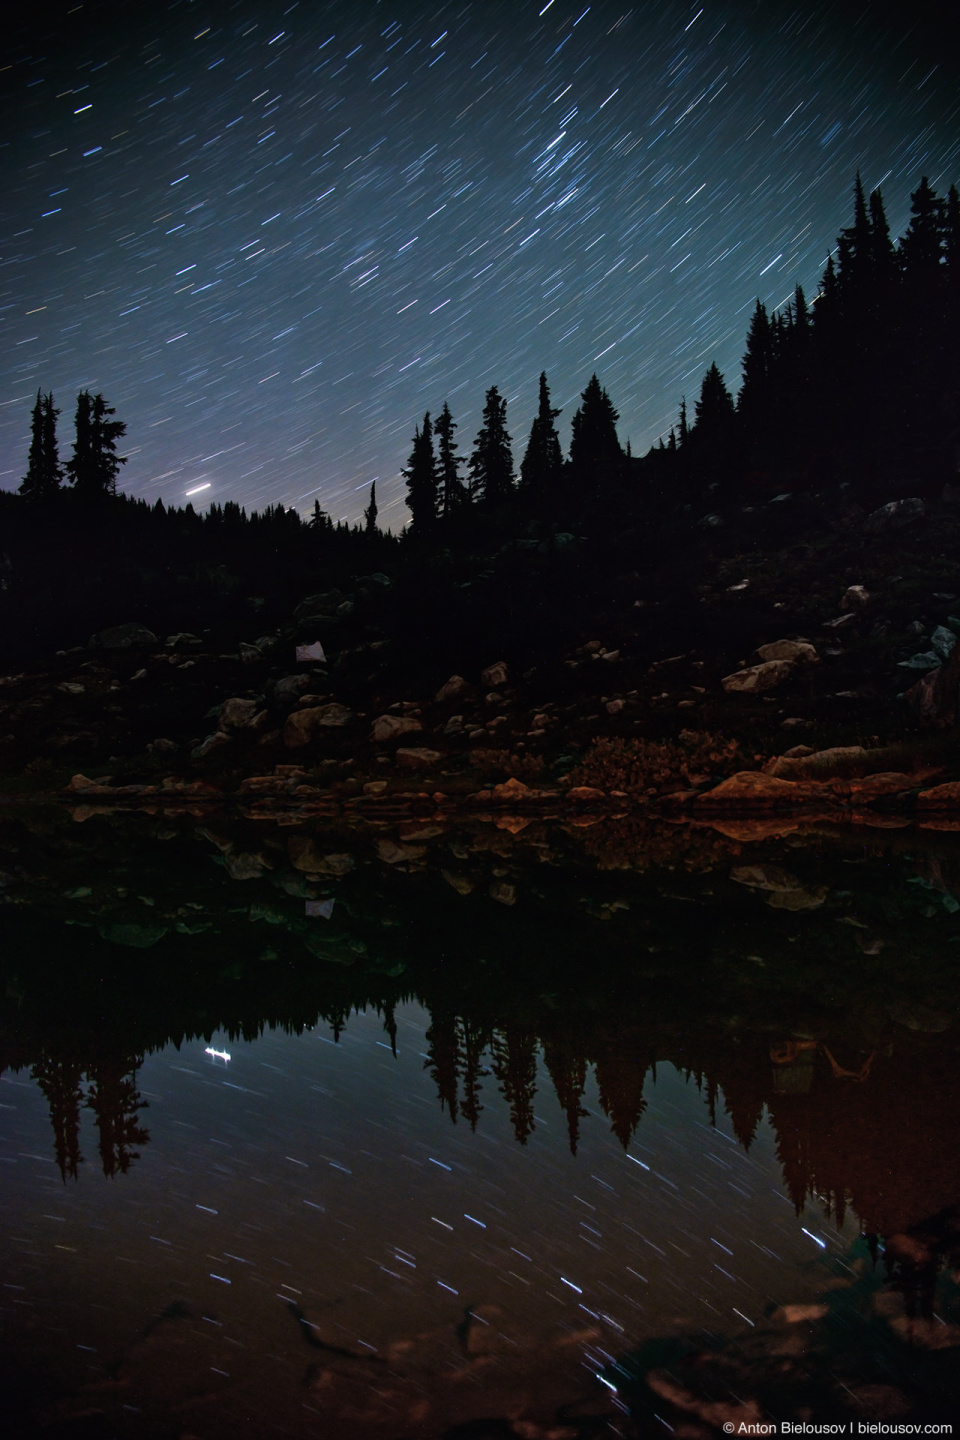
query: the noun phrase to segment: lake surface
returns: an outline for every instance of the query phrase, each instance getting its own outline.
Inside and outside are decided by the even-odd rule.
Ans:
[[[3,1010],[0,1097],[4,1377],[25,1434],[435,1436],[715,1434],[726,1419],[950,1419],[958,1411],[955,1348],[960,1341],[960,1136],[957,1132],[960,848],[953,833],[685,827],[405,824],[326,829],[221,813],[93,814],[40,806],[8,809],[0,829]]]

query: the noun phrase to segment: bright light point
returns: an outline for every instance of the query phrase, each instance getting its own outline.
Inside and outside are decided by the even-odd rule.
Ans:
[[[185,492],[186,497],[192,496],[211,487],[211,482],[206,482],[190,489]],[[217,1052],[213,1051],[209,1049],[204,1053],[216,1054]]]
[[[802,1227],[802,1232],[822,1248],[826,1248],[826,1242],[814,1235],[808,1230]]]
[[[204,1053],[216,1059],[221,1059],[228,1063],[231,1059],[231,1054],[228,1052],[207,1046]],[[196,492],[187,492],[189,494]]]

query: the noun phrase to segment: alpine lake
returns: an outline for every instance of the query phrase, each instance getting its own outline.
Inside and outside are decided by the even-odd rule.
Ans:
[[[553,822],[500,815],[312,820],[268,806],[240,811],[175,800],[137,809],[59,801],[6,803],[0,813],[0,1141],[4,1435],[72,1437],[330,1437],[334,1440],[486,1440],[667,1435],[707,1437],[761,1422],[950,1422],[960,1416],[960,824],[878,816],[871,827],[783,819],[668,823],[622,815]]]

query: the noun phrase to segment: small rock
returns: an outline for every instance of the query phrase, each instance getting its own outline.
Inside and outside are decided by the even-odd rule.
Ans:
[[[88,644],[88,648],[114,650],[159,644],[158,636],[138,622],[129,622],[118,626],[108,628],[92,636]]]
[[[283,677],[276,682],[273,687],[273,695],[279,700],[289,700],[299,696],[309,689],[311,682],[310,676],[303,674],[297,674]]]
[[[492,800],[499,802],[511,802],[530,798],[535,792],[515,778],[512,777],[505,782],[494,787],[492,794]]]
[[[777,686],[785,681],[792,673],[793,664],[786,660],[772,660],[734,672],[723,678],[721,684],[727,693],[758,693]]]
[[[506,684],[509,676],[509,669],[506,662],[500,661],[488,667],[481,672],[481,683],[488,687],[494,687]]]
[[[461,895],[466,895],[471,893],[475,887],[475,881],[466,876],[456,874],[444,869],[441,873],[442,878]]]
[[[605,708],[608,714],[615,715],[621,712],[625,707],[625,700],[618,698],[607,702]]]
[[[853,585],[848,587],[840,601],[839,607],[842,612],[852,610],[856,611],[865,609],[869,603],[871,598],[870,594],[863,585]]]
[[[426,853],[426,846],[420,845],[404,844],[389,838],[381,838],[376,841],[376,849],[379,857],[384,863],[392,865],[421,859]]]
[[[423,769],[432,767],[439,763],[443,758],[442,752],[423,747],[399,747],[396,752],[396,760],[399,767],[410,769]]]
[[[346,707],[336,703],[321,706],[295,710],[288,716],[283,729],[284,744],[289,748],[299,748],[308,744],[323,730],[327,728],[345,726],[352,717],[352,712]]]
[[[157,753],[171,753],[176,752],[179,748],[177,742],[165,737],[159,737],[148,744],[147,749],[152,752]]]
[[[442,703],[457,699],[468,687],[467,681],[461,675],[452,675],[438,691],[435,696],[435,702]]]
[[[364,784],[362,792],[366,795],[376,796],[384,793],[388,787],[388,781],[372,781]]]
[[[858,618],[856,612],[852,610],[826,621],[822,623],[822,628],[826,628],[834,633],[848,628],[854,624]]]
[[[576,786],[567,791],[566,798],[577,802],[587,802],[606,798],[604,791],[595,787],[585,786]]]
[[[344,875],[354,868],[355,862],[353,855],[346,853],[325,853],[319,847],[320,842],[312,837],[295,833],[288,838],[288,853],[292,864],[299,871],[310,874],[321,874],[335,877]]]
[[[230,742],[231,737],[220,730],[206,737],[196,748],[191,751],[191,758],[196,759],[203,758],[214,750]]]
[[[511,906],[515,904],[517,897],[515,886],[503,881],[495,881],[490,884],[489,894],[492,899],[504,905]]]
[[[239,647],[239,653],[241,661],[245,664],[251,664],[263,659],[262,653],[258,645],[246,642],[240,642]]]
[[[923,500],[917,496],[889,502],[867,516],[863,523],[863,529],[869,534],[881,534],[900,530],[924,518],[926,510]]]
[[[383,743],[397,738],[403,735],[422,731],[422,725],[419,720],[409,716],[400,716],[384,714],[375,719],[371,732],[371,738],[374,742]]]
[[[786,661],[794,664],[816,662],[819,658],[815,647],[807,641],[782,639],[757,647],[761,662]]]
[[[189,632],[178,632],[167,637],[164,643],[166,648],[174,650],[189,647],[201,646],[203,642],[201,638]]]
[[[255,699],[232,697],[224,701],[220,709],[218,720],[219,729],[225,732],[242,729],[252,720],[259,710],[259,702]]]
[[[318,640],[312,643],[296,645],[295,659],[297,663],[326,662],[326,657],[321,642]]]

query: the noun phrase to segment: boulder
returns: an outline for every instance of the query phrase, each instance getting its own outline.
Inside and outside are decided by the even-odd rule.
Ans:
[[[311,682],[310,676],[303,674],[284,676],[276,682],[273,688],[274,697],[281,701],[295,698],[301,695],[309,689]]]
[[[340,606],[344,603],[346,598],[340,590],[333,589],[327,592],[307,597],[297,605],[294,611],[294,619],[300,622],[316,616],[327,617],[334,615]]]
[[[113,650],[118,650],[148,646],[155,646],[160,643],[157,636],[139,622],[130,622],[117,626],[108,628],[92,636],[87,648]]]
[[[338,703],[334,702],[316,707],[308,707],[295,710],[288,716],[283,729],[283,740],[286,748],[299,748],[308,744],[326,728],[342,727],[348,724],[352,717],[352,712],[346,707]]]
[[[295,655],[296,663],[309,663],[313,662],[324,663],[326,658],[321,642],[318,640],[311,643],[297,645]]]
[[[295,833],[288,838],[288,852],[292,865],[299,871],[310,874],[320,874],[330,876],[341,876],[353,869],[355,864],[354,857],[347,853],[324,853],[319,847],[320,842],[312,836]]]
[[[840,612],[862,610],[866,608],[871,599],[870,594],[863,585],[852,585],[847,588],[840,601]]]
[[[435,702],[442,703],[457,699],[468,687],[468,682],[461,676],[453,674],[438,691],[435,696]]]
[[[410,769],[426,769],[436,765],[443,759],[442,752],[422,747],[399,747],[396,752],[396,761],[399,767]]]
[[[422,725],[419,720],[409,716],[400,716],[384,714],[375,719],[371,731],[371,738],[374,742],[381,743],[387,742],[408,734],[422,731]]]
[[[755,807],[762,808],[779,804],[794,805],[812,799],[820,788],[811,782],[801,785],[759,772],[738,772],[707,792],[698,796],[695,803],[699,806],[724,805],[731,807]]]
[[[954,645],[945,662],[919,681],[905,693],[904,698],[921,720],[938,728],[946,728],[956,724],[960,710],[960,645]]]
[[[832,747],[816,752],[806,747],[797,747],[803,754],[786,754],[767,761],[763,767],[764,774],[788,780],[807,779],[823,779],[841,769],[862,768],[869,763],[868,752],[864,747],[858,745]]]
[[[921,791],[917,798],[917,807],[943,809],[960,810],[960,782],[947,782]],[[74,782],[70,781],[73,789]],[[83,777],[74,777],[75,780]]]
[[[867,516],[863,523],[863,529],[869,534],[881,534],[901,530],[925,517],[926,510],[923,500],[917,496],[889,502]]]
[[[203,758],[214,750],[230,742],[230,736],[222,731],[217,731],[207,736],[198,746],[191,751],[191,758],[196,759]]]
[[[376,841],[376,848],[378,856],[384,863],[392,865],[421,859],[426,853],[426,846],[400,843],[390,838],[381,838]]]
[[[794,669],[792,661],[775,659],[739,670],[723,678],[721,684],[727,693],[759,693],[778,686],[788,678]]]
[[[260,705],[257,700],[237,697],[232,697],[224,701],[220,709],[218,720],[218,726],[221,731],[229,733],[246,727],[260,711]]]
[[[758,647],[757,652],[762,662],[767,663],[774,661],[786,661],[792,664],[810,663],[817,662],[819,658],[815,648],[809,641],[782,639]]]
[[[515,778],[512,777],[505,782],[497,785],[493,788],[492,799],[496,802],[513,802],[530,798],[537,793]]]
[[[506,684],[509,677],[509,669],[506,662],[500,661],[488,667],[481,672],[481,682],[484,686],[492,688]]]

